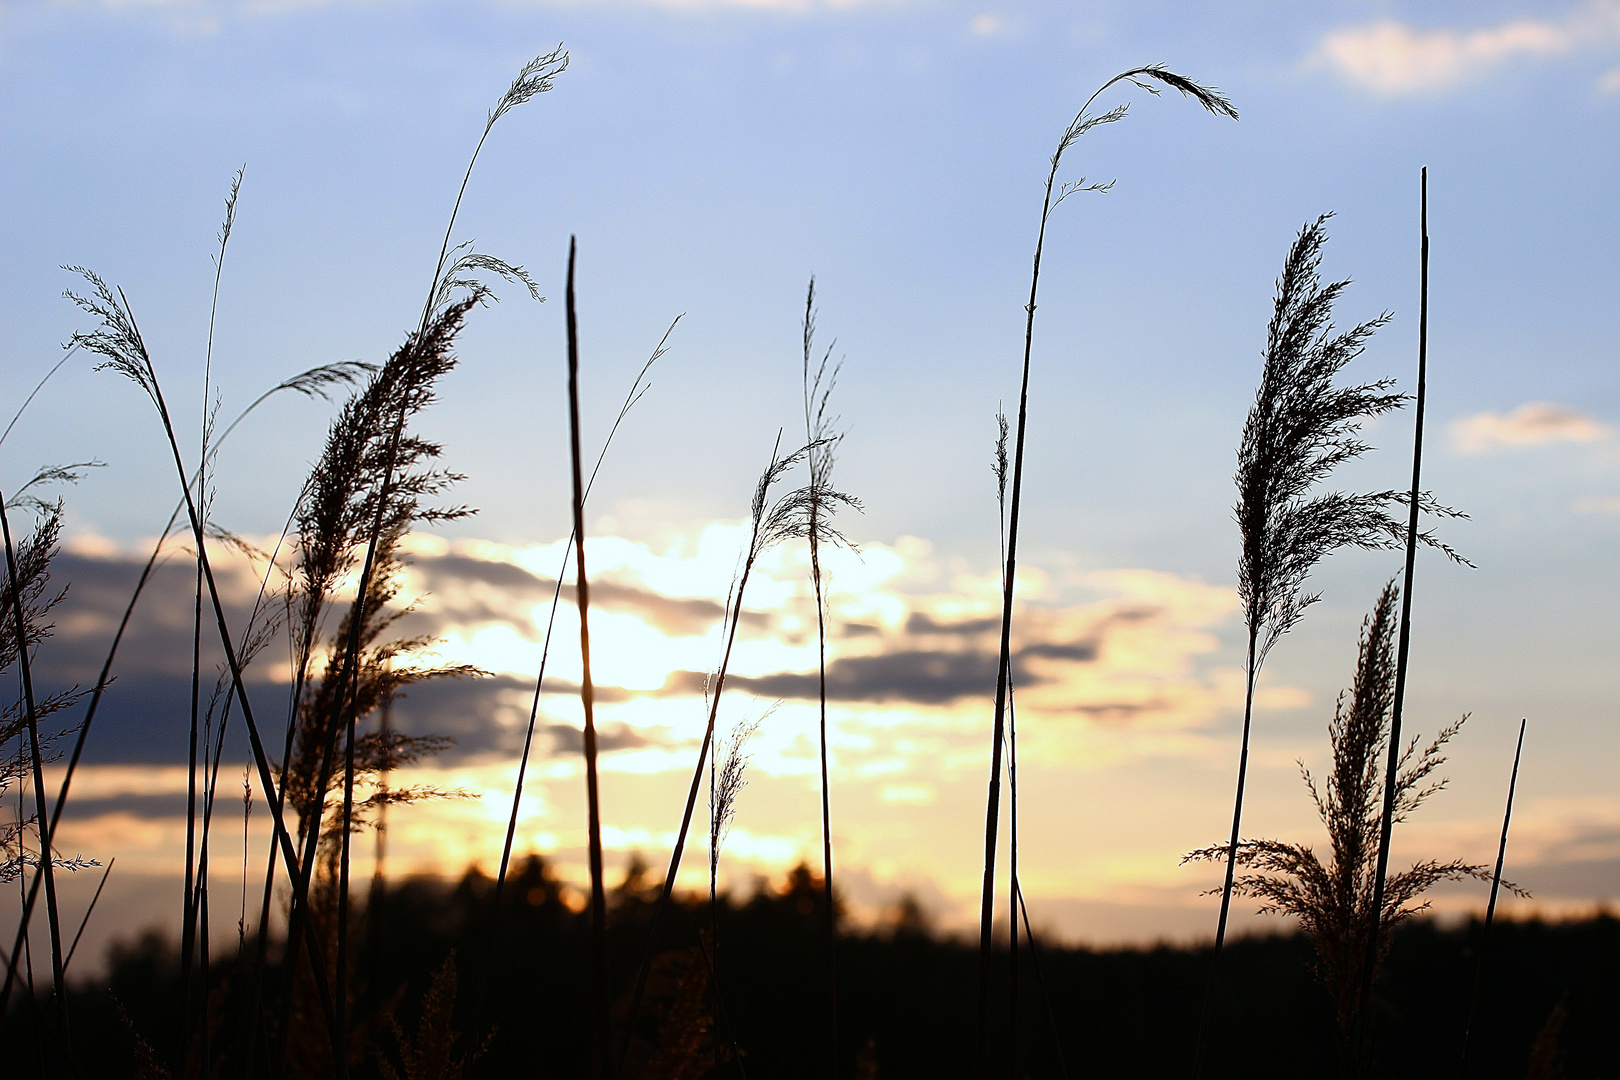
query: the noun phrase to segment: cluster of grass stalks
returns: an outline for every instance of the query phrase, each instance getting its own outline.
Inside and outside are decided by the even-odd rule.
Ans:
[[[543,299],[525,268],[456,242],[457,216],[483,145],[502,116],[550,89],[569,61],[561,46],[527,64],[492,109],[463,176],[415,327],[382,365],[322,365],[273,386],[222,428],[212,372],[218,294],[245,174],[232,179],[219,238],[195,459],[188,457],[128,296],[92,271],[74,266],[87,291],[67,296],[99,324],[68,344],[133,383],[155,409],[181,495],[139,578],[94,685],[37,697],[30,669],[63,592],[49,583],[63,512],[29,488],[74,480],[91,462],[47,469],[0,507],[8,583],[0,624],[0,671],[16,668],[22,693],[1,714],[0,796],[17,787],[18,813],[0,828],[0,883],[19,883],[20,921],[0,998],[1,1019],[19,982],[38,1011],[44,1072],[76,1072],[67,973],[77,939],[63,923],[55,877],[99,864],[58,850],[53,835],[135,607],[178,522],[195,565],[184,868],[179,934],[180,1006],[168,1061],[140,1040],[146,1076],[377,1076],[440,1080],[474,1075],[493,1038],[483,980],[457,1023],[458,964],[453,955],[439,965],[408,1029],[394,999],[377,1005],[361,959],[382,918],[381,828],[388,808],[469,795],[460,790],[390,784],[389,773],[445,750],[448,739],[394,730],[387,703],[414,684],[484,675],[475,667],[434,662],[429,638],[398,633],[405,538],[416,528],[460,520],[473,511],[445,500],[462,477],[439,464],[443,448],[416,430],[456,360],[456,339],[499,278]],[[1464,561],[1419,524],[1419,515],[1458,516],[1420,489],[1427,331],[1426,192],[1416,437],[1411,489],[1354,494],[1321,491],[1335,468],[1368,452],[1359,425],[1407,403],[1389,379],[1348,386],[1335,382],[1389,314],[1335,332],[1331,316],[1348,282],[1321,283],[1327,216],[1306,225],[1289,249],[1277,286],[1260,383],[1238,447],[1239,595],[1246,625],[1246,690],[1230,838],[1186,857],[1225,865],[1218,920],[1190,1057],[1197,1076],[1212,1042],[1207,1025],[1234,895],[1299,919],[1333,999],[1343,1062],[1365,1053],[1371,987],[1398,925],[1423,909],[1428,887],[1465,876],[1492,880],[1491,914],[1503,873],[1511,792],[1495,872],[1458,860],[1427,860],[1389,876],[1390,831],[1445,783],[1432,778],[1460,721],[1423,746],[1401,742],[1415,551],[1425,544]],[[577,247],[569,242],[565,302],[571,531],[552,600],[496,875],[469,948],[485,975],[499,965],[507,921],[519,907],[507,890],[515,837],[556,618],[570,561],[579,633],[589,888],[586,970],[540,975],[586,985],[591,1076],[702,1076],[729,1069],[745,1077],[747,1052],[725,1003],[733,965],[721,965],[720,853],[747,779],[747,742],[772,711],[719,720],[752,574],[768,550],[804,540],[817,628],[819,803],[821,846],[820,906],[822,1075],[874,1075],[873,1053],[852,1054],[840,1026],[840,932],[835,882],[825,549],[854,547],[835,522],[862,504],[832,482],[843,433],[832,400],[841,365],[816,339],[816,286],[810,279],[801,327],[803,444],[778,436],[749,501],[747,536],[722,613],[720,656],[705,686],[706,723],[664,878],[647,889],[638,941],[613,955],[595,719],[585,507],[614,435],[642,395],[678,317],[638,373],[589,472],[581,439],[582,338],[574,288]],[[1038,287],[1051,214],[1072,193],[1109,191],[1113,183],[1059,182],[1065,156],[1087,132],[1125,119],[1129,105],[1090,111],[1111,87],[1178,91],[1213,115],[1237,119],[1236,107],[1219,91],[1152,64],[1108,80],[1066,126],[1048,165],[1031,274],[1016,421],[999,412],[995,459],[1002,576],[998,667],[990,735],[975,1032],[980,1073],[996,1070],[996,1016],[1009,1017],[1002,1061],[1019,1077],[1022,955],[1028,957],[1059,1069],[1067,1077],[1064,1025],[1019,881],[1017,730],[1011,647]],[[1241,837],[1256,682],[1271,651],[1320,597],[1305,586],[1320,560],[1345,548],[1405,551],[1404,587],[1386,586],[1364,627],[1354,684],[1328,725],[1333,764],[1324,792],[1305,774],[1332,848],[1326,863],[1300,843]],[[224,442],[258,405],[281,390],[342,403],[272,550],[258,551],[213,520],[213,474]],[[234,959],[224,959],[210,932],[211,839],[235,791],[222,759],[233,724],[245,734],[254,760],[242,779],[243,900]],[[708,772],[708,926],[692,944],[669,923],[683,908],[674,889]],[[292,672],[279,740],[248,694],[244,671],[278,642]],[[248,620],[232,627],[216,581],[215,554],[246,556],[261,578]],[[1008,814],[1006,1010],[996,1003],[994,915],[1004,773]],[[271,823],[255,919],[249,918],[247,833],[256,807]],[[351,876],[358,836],[380,835],[372,903],[357,903]],[[54,998],[37,994],[28,928],[42,896]],[[652,1049],[637,1043],[647,1001],[662,994],[665,1037]],[[74,739],[54,806],[47,797],[43,769]],[[89,697],[81,719],[61,730],[49,719]],[[23,509],[35,520],[14,543],[8,511]],[[273,942],[277,897],[284,896],[285,937]],[[529,879],[520,900],[551,887]]]

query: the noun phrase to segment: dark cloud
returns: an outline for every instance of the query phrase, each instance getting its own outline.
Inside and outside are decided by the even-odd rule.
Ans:
[[[123,812],[142,819],[185,818],[187,813],[187,795],[178,792],[151,795],[125,794],[102,797],[70,797],[69,804],[71,819],[82,820]],[[240,767],[235,765],[229,772],[222,764],[219,796],[215,804],[214,818],[217,825],[222,814],[240,819],[241,812]],[[228,796],[229,807],[221,806]],[[234,785],[229,778],[233,772],[235,776]],[[262,811],[263,807],[256,805],[255,809]]]
[[[1022,658],[1032,657],[1080,662],[1091,662],[1096,660],[1099,652],[1099,644],[1096,639],[1068,644],[1045,643],[1028,646],[1021,650],[1018,655]]]
[[[555,586],[555,579],[543,579],[516,565],[508,562],[481,559],[459,554],[452,553],[438,556],[415,555],[410,561],[417,571],[434,580],[441,576],[457,580],[479,582],[497,588],[527,595],[551,593]]]
[[[187,759],[195,569],[182,553],[156,567],[127,633],[86,751],[88,763],[176,764]],[[993,618],[948,622],[917,612],[908,619],[907,634],[950,647],[902,647],[876,655],[836,658],[829,665],[827,691],[832,701],[937,705],[993,693],[998,666],[991,633],[1000,624]],[[137,556],[103,557],[65,552],[54,566],[56,582],[72,584],[56,614],[57,634],[41,648],[34,673],[43,693],[92,684],[144,560]],[[447,761],[519,754],[533,690],[530,679],[501,676],[482,679],[438,680],[414,686],[395,703],[394,722],[405,733],[447,735],[455,741],[442,757]],[[415,559],[429,590],[438,589],[445,611],[412,614],[402,631],[430,634],[471,618],[513,622],[511,606],[544,598],[556,582],[505,562],[448,554]],[[664,597],[638,586],[604,580],[592,588],[593,606],[635,613],[668,634],[702,634],[721,620],[722,606],[712,600]],[[1113,612],[1084,641],[1035,643],[1014,654],[1014,677],[1019,687],[1039,686],[1051,676],[1033,671],[1031,662],[1090,663],[1098,659],[1101,636],[1110,624],[1151,619],[1158,609],[1143,607]],[[250,691],[261,739],[279,757],[287,716],[287,689],[249,668]],[[815,700],[820,687],[816,673],[783,672],[758,676],[731,676],[728,687],[764,697]],[[255,579],[230,567],[221,576],[229,624],[235,632],[245,625],[257,586]],[[540,753],[577,753],[579,733],[570,726],[542,724]],[[655,693],[664,696],[701,694],[703,674],[677,671]],[[1126,719],[1153,706],[1123,703],[1086,706],[1076,710],[1099,718]],[[212,625],[204,626],[205,701],[213,687],[219,652]],[[226,759],[244,761],[250,756],[238,715],[226,735]],[[602,733],[604,751],[646,745],[641,735],[616,729]],[[607,705],[639,696],[639,692],[598,685],[597,700]],[[844,636],[883,637],[880,627],[851,622],[842,626]],[[578,686],[548,678],[545,695],[576,695]],[[769,624],[767,615],[749,616],[756,628]],[[283,659],[280,644],[266,658]],[[513,605],[489,592],[506,593]]]
[[[447,586],[452,582],[478,583],[509,592],[515,601],[547,597],[556,591],[556,579],[539,577],[513,564],[455,554],[439,556],[416,555],[412,560],[413,569],[425,578],[427,591],[434,594],[449,609],[438,618],[424,613],[416,619],[437,626],[427,632],[435,632],[454,621],[519,621],[510,607],[498,609],[485,600],[457,597]],[[633,613],[669,636],[696,636],[707,632],[723,618],[724,606],[713,600],[697,598],[670,598],[641,587],[605,580],[591,582],[591,606]],[[560,596],[571,605],[574,601],[574,585],[565,582]],[[768,621],[764,615],[745,614],[744,622],[761,625]]]
[[[912,612],[906,624],[906,633],[914,635],[943,634],[948,635],[974,636],[998,630],[1000,626],[1000,616],[983,618],[951,623],[938,622],[923,612]]]
[[[51,613],[56,633],[40,650],[37,670],[47,679],[89,685],[95,680],[144,565],[144,557],[99,558],[65,551],[52,564],[52,584],[69,586],[65,600]],[[120,647],[117,670],[151,673],[185,673],[189,678],[196,581],[194,561],[178,553],[154,567]],[[217,578],[228,626],[238,635],[247,622],[258,583],[248,587],[242,577],[233,572],[219,572]],[[204,663],[211,666],[220,656],[210,603],[204,594]]]
[[[870,702],[905,702],[924,705],[942,705],[962,698],[992,694],[998,677],[999,655],[991,650],[954,651],[913,649],[889,652],[872,656],[838,658],[829,663],[827,675],[828,700]],[[786,672],[757,677],[728,675],[727,687],[771,698],[813,700],[819,697],[819,674]],[[1014,657],[1013,677],[1018,687],[1032,687],[1050,680],[1031,671],[1025,662],[1031,656],[1085,662],[1096,659],[1095,643],[1070,646],[1037,646],[1019,651]],[[693,694],[702,692],[706,677],[702,672],[672,672],[659,692],[664,695]]]

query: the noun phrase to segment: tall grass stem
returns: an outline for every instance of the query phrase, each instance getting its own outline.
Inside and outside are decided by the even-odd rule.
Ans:
[[[1123,80],[1157,96],[1158,90],[1148,80],[1160,82],[1196,100],[1211,113],[1237,119],[1237,111],[1225,97],[1155,64],[1124,71],[1104,83],[1087,101],[1066,130],[1050,160],[1033,259],[1028,303],[1015,446],[1004,579],[999,658],[986,815],[984,870],[982,885],[978,1000],[981,1073],[988,1075],[990,978],[993,945],[994,877],[1001,791],[1002,752],[1011,664],[1011,628],[1028,409],[1028,395],[1036,300],[1047,225],[1054,207],[1070,194],[1081,191],[1106,191],[1110,185],[1087,185],[1084,180],[1060,188],[1054,201],[1056,178],[1064,152],[1087,130],[1125,118],[1127,105],[1093,117],[1087,111],[1101,94]]]
[[[1358,1015],[1359,1045],[1363,1074],[1370,1058],[1372,1031],[1370,1007],[1380,945],[1379,922],[1382,918],[1398,780],[1405,689],[1408,675],[1411,631],[1411,609],[1420,508],[1423,435],[1426,404],[1426,378],[1430,242],[1427,224],[1427,167],[1420,173],[1420,298],[1417,381],[1414,418],[1414,447],[1395,679],[1377,861],[1373,881],[1372,925],[1368,937]]]
[[[597,766],[597,734],[594,719],[594,688],[592,683],[589,625],[589,587],[586,563],[584,523],[585,490],[581,460],[578,381],[578,338],[575,297],[576,242],[571,236],[565,293],[572,488],[572,506],[576,576],[576,600],[580,623],[581,676],[580,695],[583,717],[583,750],[586,770],[592,947],[591,996],[595,1073],[607,1078],[611,1067],[611,1030],[607,1007],[606,905],[604,888],[600,801]]]

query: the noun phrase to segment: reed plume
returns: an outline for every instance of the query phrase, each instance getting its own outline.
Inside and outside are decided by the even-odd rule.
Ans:
[[[720,739],[710,760],[708,862],[710,921],[708,953],[712,980],[719,995],[718,967],[719,947],[718,924],[719,919],[718,874],[721,850],[736,815],[738,797],[747,783],[746,772],[751,757],[744,750],[762,722],[779,706],[778,701],[757,717],[740,719],[728,734]]]
[[[1395,926],[1429,907],[1421,896],[1437,883],[1469,877],[1489,880],[1485,866],[1460,861],[1423,860],[1386,880],[1381,907],[1375,904],[1374,888],[1381,823],[1381,772],[1392,755],[1398,775],[1394,821],[1402,822],[1448,783],[1434,774],[1446,759],[1441,750],[1460,730],[1467,717],[1445,727],[1425,746],[1416,739],[1392,751],[1390,722],[1394,696],[1398,587],[1393,580],[1386,585],[1361,630],[1356,673],[1351,689],[1341,694],[1328,730],[1332,754],[1331,770],[1322,788],[1301,762],[1301,773],[1329,838],[1329,855],[1324,862],[1309,845],[1266,839],[1214,845],[1188,853],[1182,861],[1230,862],[1256,872],[1234,878],[1231,892],[1261,901],[1260,913],[1294,916],[1316,949],[1318,974],[1334,999],[1341,1050],[1348,1051],[1359,1004],[1367,945],[1376,925],[1375,964],[1383,963]],[[1509,889],[1526,896],[1517,886],[1506,882]]]
[[[301,855],[289,919],[291,972],[297,969],[299,930],[306,921],[313,874],[320,868],[335,878],[335,934],[346,944],[345,855],[350,836],[384,806],[458,794],[430,787],[378,787],[357,803],[354,786],[444,748],[448,742],[436,736],[408,736],[398,732],[357,734],[356,724],[385,698],[421,681],[446,677],[472,677],[482,673],[467,665],[425,665],[413,660],[432,639],[421,637],[389,639],[386,634],[404,612],[394,606],[403,559],[399,546],[413,525],[457,520],[471,513],[466,507],[429,505],[462,477],[436,467],[441,445],[410,433],[409,421],[433,404],[436,381],[455,367],[454,340],[477,297],[475,292],[439,314],[425,338],[412,335],[341,409],[294,516],[295,558],[292,609],[296,722],[289,729],[290,751],[278,799],[289,801],[299,820]],[[337,585],[361,566],[357,593],[331,633],[323,662],[315,659]],[[282,1046],[290,1020],[291,994],[282,1002]],[[340,745],[344,771],[336,773]]]
[[[981,905],[979,976],[979,1029],[981,1044],[981,1071],[988,1069],[988,1018],[993,917],[995,853],[997,839],[1003,748],[1011,662],[1011,629],[1034,319],[1045,233],[1052,212],[1066,197],[1079,192],[1105,192],[1112,184],[1089,183],[1083,178],[1057,186],[1057,175],[1065,152],[1089,130],[1124,119],[1130,103],[1094,115],[1090,106],[1107,90],[1122,81],[1158,97],[1164,85],[1195,101],[1212,114],[1237,119],[1237,110],[1223,94],[1155,64],[1124,71],[1107,81],[1090,97],[1063,133],[1050,160],[1033,261],[1026,320],[1020,398],[1012,472],[1012,488],[1005,562],[998,679],[994,716]]]
[[[721,634],[724,645],[719,665],[705,689],[708,717],[682,818],[645,947],[630,1008],[627,1029],[633,1033],[640,1010],[656,944],[671,898],[714,737],[718,711],[742,613],[746,588],[757,560],[768,550],[787,540],[806,537],[812,527],[818,532],[820,542],[848,543],[825,516],[818,517],[812,526],[808,510],[815,496],[806,488],[796,489],[772,501],[771,490],[790,472],[807,458],[814,444],[805,446],[785,456],[780,456],[780,433],[769,463],[756,484],[751,502],[748,538],[725,605]],[[835,491],[824,494],[825,502],[854,503],[850,497]],[[618,1057],[617,1074],[622,1075],[630,1044],[627,1037]]]
[[[554,87],[554,78],[567,68],[568,56],[562,45],[527,62],[487,116],[486,125],[469,161],[452,210],[414,339],[427,342],[434,328],[457,324],[470,306],[495,297],[479,274],[490,273],[523,283],[536,302],[544,299],[523,267],[477,251],[471,240],[450,247],[461,205],[484,143],[501,116]],[[342,992],[347,980],[350,846],[355,774],[355,716],[351,708],[344,738],[343,825],[338,870],[337,978],[339,986],[336,1015],[338,1030],[346,1029],[346,994]],[[379,494],[362,561],[357,592],[361,614],[386,527],[386,494],[392,489],[408,413],[402,409],[396,413],[387,446]],[[348,696],[358,693],[359,654],[364,617],[349,622],[344,662],[351,679]]]
[[[1240,496],[1234,511],[1241,537],[1237,590],[1247,629],[1244,721],[1232,824],[1214,951],[1200,1017],[1194,1076],[1202,1069],[1208,1008],[1227,928],[1240,833],[1255,691],[1259,672],[1272,648],[1321,597],[1304,589],[1309,573],[1322,558],[1345,547],[1373,550],[1399,548],[1405,532],[1389,512],[1404,496],[1392,490],[1364,494],[1312,493],[1336,468],[1372,449],[1359,436],[1361,422],[1401,408],[1408,398],[1393,391],[1394,379],[1344,387],[1334,385],[1335,376],[1364,350],[1367,340],[1392,317],[1388,312],[1336,333],[1331,310],[1350,282],[1321,283],[1320,265],[1329,214],[1303,227],[1292,244],[1276,286],[1260,384],[1242,432],[1235,481]],[[1428,509],[1443,516],[1462,516],[1422,496]],[[1429,532],[1419,539],[1459,558]]]
[[[823,846],[823,883],[826,917],[827,1013],[829,1047],[832,1076],[839,1073],[836,950],[838,928],[833,879],[833,850],[830,821],[830,783],[826,678],[827,606],[820,556],[820,520],[843,506],[860,510],[859,501],[836,492],[831,485],[831,474],[844,433],[835,431],[839,419],[829,413],[830,398],[842,366],[831,362],[833,343],[828,346],[812,370],[815,324],[815,280],[809,279],[803,324],[803,357],[802,380],[806,446],[811,447],[806,456],[810,480],[806,511],[813,596],[817,611],[819,744]]]

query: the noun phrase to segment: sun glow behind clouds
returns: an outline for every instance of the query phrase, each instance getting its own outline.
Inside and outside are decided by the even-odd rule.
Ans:
[[[924,539],[826,553],[829,648],[828,688],[835,841],[851,875],[853,908],[875,915],[877,898],[909,881],[968,910],[977,879],[969,836],[982,805],[988,710],[995,682],[999,610],[998,571],[938,560]],[[1021,754],[1030,784],[1067,792],[1077,778],[1128,763],[1179,757],[1206,763],[1215,753],[1210,730],[1240,697],[1240,674],[1216,661],[1216,632],[1237,610],[1230,590],[1147,570],[1101,571],[1061,589],[1043,572],[1023,573],[1013,643]],[[434,661],[477,666],[492,677],[415,687],[395,706],[395,723],[404,731],[451,733],[457,744],[444,755],[395,774],[392,782],[463,790],[472,797],[402,808],[388,821],[391,871],[455,873],[473,863],[494,872],[564,547],[563,541],[523,547],[413,535],[399,601],[413,604],[398,631],[435,638]],[[722,655],[721,616],[746,535],[741,522],[718,522],[659,547],[611,535],[588,539],[593,663],[606,818],[616,861],[638,848],[656,863],[671,843],[705,724],[704,681]],[[757,874],[778,874],[819,851],[816,623],[805,551],[791,545],[766,553],[751,578],[718,723],[723,734],[742,719],[769,713],[751,744],[750,779],[726,853],[725,879],[744,885]],[[569,878],[583,876],[578,616],[567,571],[555,620],[517,836],[517,852],[542,851]],[[151,869],[179,863],[174,813],[179,771],[98,767],[83,774],[82,790],[94,795],[67,835],[89,855],[139,850],[133,863]],[[1113,888],[1106,860],[1083,872],[1058,861],[1040,872],[1069,896]],[[1068,814],[1026,826],[1031,872],[1041,869],[1039,851],[1066,848]],[[682,881],[696,887],[705,867],[701,822]],[[104,545],[81,545],[73,554],[88,564],[130,559]],[[152,608],[168,634],[188,629],[185,613]],[[257,583],[243,572],[221,576],[246,597]],[[1173,873],[1177,841],[1160,838],[1163,865]],[[1114,838],[1140,854],[1144,836]]]

